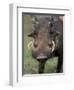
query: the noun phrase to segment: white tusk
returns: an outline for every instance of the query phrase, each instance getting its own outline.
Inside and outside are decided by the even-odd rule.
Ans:
[[[55,49],[55,43],[56,42],[52,41],[53,46],[52,49],[52,53]]]
[[[28,49],[30,50],[33,46],[33,41],[30,41],[28,44]]]

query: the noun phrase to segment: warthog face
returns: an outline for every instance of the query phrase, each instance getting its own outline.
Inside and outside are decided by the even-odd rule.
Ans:
[[[50,16],[44,15],[36,15],[32,17],[32,33],[31,33],[27,36],[33,37],[34,41],[33,42],[32,49],[32,53],[33,57],[37,59],[38,60],[46,60],[51,57],[53,52],[54,52],[55,48],[56,50],[58,46],[59,47],[58,45],[59,41],[60,37],[59,39],[60,31],[58,31],[59,27],[58,26],[60,25],[59,20],[59,16],[55,16],[49,15]]]

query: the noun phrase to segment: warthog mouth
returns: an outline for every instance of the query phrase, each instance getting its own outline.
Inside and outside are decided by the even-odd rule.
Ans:
[[[38,55],[37,60],[41,59],[44,60],[42,59],[47,59],[47,56],[39,56]]]
[[[42,54],[40,54],[36,59],[39,61],[43,61],[48,59],[48,57]]]
[[[48,58],[40,58],[42,59],[37,59],[37,61],[42,62],[44,62],[48,60]]]

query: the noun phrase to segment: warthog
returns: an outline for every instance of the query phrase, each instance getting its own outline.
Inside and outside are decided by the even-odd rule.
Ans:
[[[34,39],[33,44],[31,41],[32,45],[32,56],[39,61],[39,71],[37,72],[42,73],[44,72],[44,68],[46,61],[50,58],[58,56],[57,70],[56,71],[57,73],[62,72],[63,58],[63,16],[61,15],[62,16],[58,15],[35,15],[33,16],[32,17],[32,31],[28,36],[33,38]]]

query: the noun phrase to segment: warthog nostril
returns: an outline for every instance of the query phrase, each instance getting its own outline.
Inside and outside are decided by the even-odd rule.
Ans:
[[[47,57],[45,56],[40,56],[36,58],[39,60],[40,59],[47,59]]]

